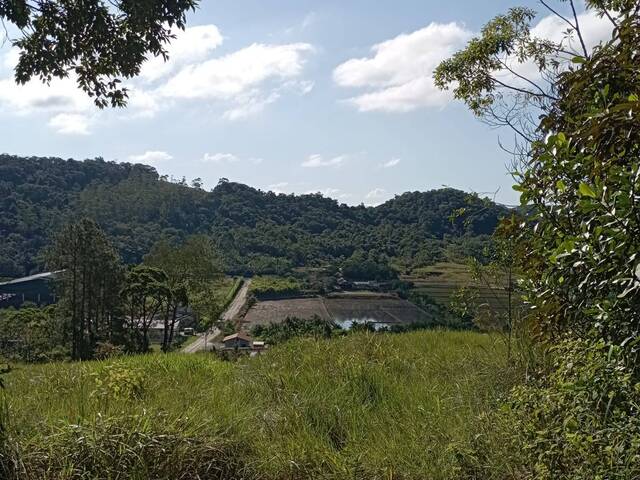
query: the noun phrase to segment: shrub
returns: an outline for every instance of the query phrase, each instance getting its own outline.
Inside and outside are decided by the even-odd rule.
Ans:
[[[117,362],[103,365],[92,374],[95,382],[95,388],[91,395],[97,398],[102,398],[110,400],[119,399],[132,400],[142,398],[144,391],[144,376],[142,372],[123,363]]]
[[[300,285],[298,281],[293,278],[284,278],[278,277],[265,276],[261,277],[256,277],[252,280],[251,287],[251,291],[257,298],[276,298],[296,295],[300,294]]]
[[[479,479],[529,478],[541,480],[562,479],[582,480],[601,479],[628,479],[640,477],[640,385],[623,349],[603,342],[567,341],[554,349],[550,373],[526,385],[515,387],[502,409],[483,418],[484,427],[476,438],[471,449],[458,451],[460,478]]]
[[[317,316],[315,316],[310,319],[302,319],[294,317],[287,317],[284,322],[278,323],[272,323],[266,326],[258,325],[252,329],[252,335],[263,340],[271,345],[277,344],[298,337],[306,337],[329,338],[342,331],[338,325],[330,321],[324,320]]]

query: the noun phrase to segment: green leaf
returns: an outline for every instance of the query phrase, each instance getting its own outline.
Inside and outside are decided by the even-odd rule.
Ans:
[[[556,188],[557,186],[558,191],[562,192],[566,191],[566,185],[562,180],[558,180],[556,183]]]
[[[596,194],[592,188],[587,184],[583,182],[581,182],[579,186],[579,193],[583,196],[585,197],[596,198]]]
[[[575,64],[584,64],[586,60],[584,59],[586,58],[579,56],[575,56],[577,57],[573,57],[571,61]]]
[[[636,102],[639,101],[639,97],[638,94],[631,94],[628,98],[628,100],[632,102]]]

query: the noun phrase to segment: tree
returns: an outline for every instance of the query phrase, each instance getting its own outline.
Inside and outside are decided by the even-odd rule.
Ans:
[[[639,418],[640,332],[640,152],[640,73],[638,51],[640,40],[640,2],[627,0],[587,1],[598,14],[610,20],[614,37],[588,52],[576,21],[566,20],[577,35],[581,51],[559,68],[553,82],[554,98],[547,103],[537,125],[535,138],[527,145],[526,160],[517,176],[522,205],[527,216],[521,223],[519,259],[525,276],[525,299],[531,306],[531,316],[551,360],[526,384],[515,389],[495,424],[513,424],[510,434],[522,464],[507,468],[525,478],[636,478],[640,473],[637,460],[640,437]],[[483,98],[492,106],[496,84],[481,84],[465,99],[473,110],[475,98]],[[493,65],[470,62],[465,68],[460,62],[454,76],[441,78],[448,82],[469,67],[471,74],[493,69]],[[496,478],[504,478],[503,472],[489,472]]]
[[[114,341],[114,335],[119,331],[120,311],[119,292],[123,278],[123,268],[119,257],[104,233],[95,222],[89,219],[83,219],[75,223],[67,224],[57,235],[53,245],[46,254],[49,268],[60,271],[57,287],[63,312],[69,315],[71,335],[71,355],[74,360],[91,358],[97,343],[101,341]]]
[[[200,314],[208,317],[219,312],[219,308],[212,307],[211,302],[214,296],[210,288],[211,283],[222,276],[222,266],[220,258],[210,238],[202,235],[195,235],[187,238],[184,244],[175,246],[164,240],[157,242],[145,258],[143,263],[163,271],[167,276],[167,283],[171,293],[165,312],[165,331],[162,349],[168,351],[173,341],[177,313],[180,306],[186,306],[190,303]]]
[[[138,352],[148,352],[150,344],[148,332],[154,319],[162,309],[171,303],[173,297],[172,292],[168,284],[168,277],[163,271],[149,266],[140,265],[129,271],[126,277],[125,285],[121,293],[127,313],[127,323],[131,333],[136,340]]]
[[[55,305],[44,308],[22,308],[18,310],[8,309],[0,312],[0,356],[8,360],[31,363],[68,359],[68,345],[65,341],[64,325]]]
[[[12,44],[19,49],[19,60],[15,70],[15,80],[22,85],[35,77],[46,83],[54,78],[66,78],[73,74],[79,87],[95,100],[96,105],[101,108],[110,105],[116,107],[125,106],[127,98],[127,89],[121,86],[122,78],[126,79],[138,75],[142,64],[151,56],[168,58],[166,45],[174,36],[175,29],[185,29],[186,12],[196,9],[198,0],[150,0],[146,1],[126,0],[116,2],[101,0],[72,1],[68,0],[0,0],[0,19],[16,26],[20,32],[18,38],[12,40]]]
[[[542,132],[538,128],[540,116],[548,113],[559,98],[557,84],[559,76],[570,67],[572,62],[581,62],[591,57],[573,0],[561,2],[569,4],[571,12],[568,16],[561,13],[547,2],[542,0],[541,4],[550,12],[562,20],[567,27],[564,38],[558,42],[532,36],[531,23],[537,12],[527,8],[511,8],[507,14],[497,16],[483,27],[480,36],[471,40],[465,48],[440,64],[435,71],[435,84],[442,89],[452,88],[455,98],[463,100],[474,114],[492,126],[510,128],[516,135],[516,142],[510,152],[514,154],[514,170],[524,169],[530,155],[531,143],[542,138]],[[637,13],[637,3],[632,0],[590,0],[585,3],[600,15],[609,19],[613,27],[618,27],[620,20],[613,16]],[[534,67],[535,75],[524,73],[532,69],[526,67]]]
[[[496,230],[491,247],[487,247],[483,256],[485,261],[481,261],[474,257],[469,258],[469,264],[471,276],[473,283],[462,288],[457,294],[452,306],[464,317],[471,316],[475,325],[484,331],[496,332],[505,335],[505,341],[507,345],[507,360],[511,360],[513,336],[520,324],[523,316],[523,306],[520,289],[517,283],[520,272],[518,268],[518,258],[520,246],[518,242],[519,230],[519,221],[515,214],[508,218],[503,220]]]

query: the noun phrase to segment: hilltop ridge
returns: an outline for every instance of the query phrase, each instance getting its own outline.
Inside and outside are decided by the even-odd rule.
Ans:
[[[447,188],[423,192],[406,192],[376,207],[350,206],[318,194],[297,195],[268,192],[223,179],[210,191],[188,185],[186,181],[172,182],[158,174],[153,167],[137,164],[109,162],[100,158],[82,161],[53,158],[0,155],[0,234],[4,240],[0,246],[0,276],[15,277],[35,272],[43,268],[42,253],[54,232],[69,219],[85,216],[94,218],[110,236],[126,262],[138,262],[158,238],[180,239],[195,232],[211,235],[217,242],[224,256],[227,269],[232,272],[281,273],[295,267],[314,266],[350,257],[358,249],[375,256],[384,256],[403,266],[424,265],[443,258],[447,250],[479,250],[493,231],[500,217],[508,212],[508,208],[458,190]],[[467,221],[453,218],[460,209],[465,209]]]

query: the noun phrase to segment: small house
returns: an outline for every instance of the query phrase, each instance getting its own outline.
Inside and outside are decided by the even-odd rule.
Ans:
[[[248,335],[239,332],[225,337],[223,339],[224,349],[250,349],[252,346],[252,339]]]
[[[148,333],[149,338],[152,343],[162,343],[164,339],[165,331],[165,325],[163,319],[154,319],[151,323],[149,328]],[[180,328],[180,320],[176,320],[174,327],[174,332],[178,332]]]

